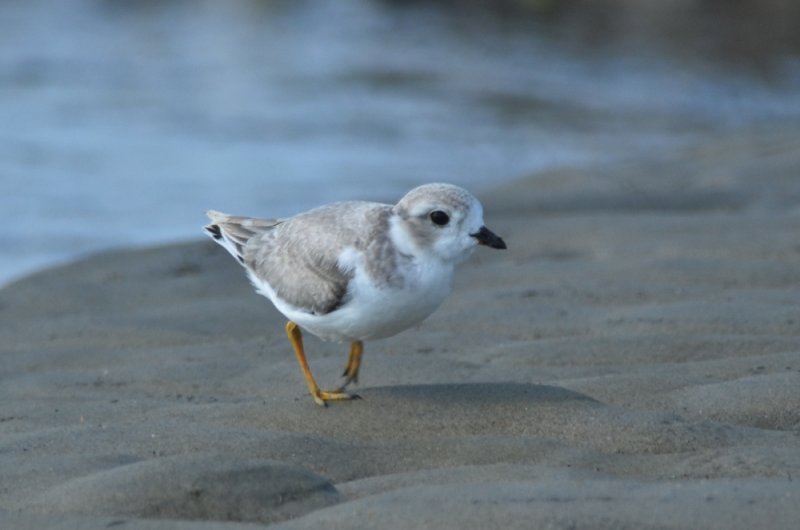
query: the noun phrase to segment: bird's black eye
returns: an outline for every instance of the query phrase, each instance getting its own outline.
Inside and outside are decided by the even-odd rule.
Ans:
[[[437,210],[430,213],[430,219],[435,225],[442,226],[446,225],[450,219],[447,213]]]

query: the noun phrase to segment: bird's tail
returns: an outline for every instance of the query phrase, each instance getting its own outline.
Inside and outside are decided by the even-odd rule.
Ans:
[[[206,215],[211,219],[212,223],[204,227],[206,233],[225,249],[243,265],[244,259],[243,251],[244,247],[253,236],[266,231],[277,225],[280,221],[228,215],[214,210],[209,210]]]

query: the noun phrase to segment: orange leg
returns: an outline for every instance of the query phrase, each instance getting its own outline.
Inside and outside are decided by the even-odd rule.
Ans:
[[[338,390],[343,391],[348,384],[358,382],[358,378],[361,360],[363,352],[363,341],[353,341],[351,345],[350,353],[346,367],[342,376],[344,380]]]
[[[356,397],[340,390],[332,391],[321,391],[314,379],[307,361],[304,350],[301,331],[297,324],[292,321],[288,321],[285,328],[289,340],[292,346],[305,378],[311,395],[314,400],[318,405],[325,406],[327,401],[336,400],[347,400],[352,399]],[[356,364],[356,376],[359,367]]]

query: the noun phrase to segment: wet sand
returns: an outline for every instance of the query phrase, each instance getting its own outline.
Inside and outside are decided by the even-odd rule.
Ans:
[[[367,343],[358,392],[364,399],[320,408],[311,401],[283,332],[283,318],[250,288],[240,268],[223,250],[206,241],[143,250],[111,252],[28,277],[0,291],[0,526],[4,528],[252,528],[279,523],[280,528],[795,528],[800,516],[800,137],[795,129],[733,133],[708,139],[688,150],[583,172],[566,170],[535,176],[482,195],[488,225],[508,241],[508,252],[479,251],[460,271],[452,297],[424,324],[390,339]],[[346,361],[346,346],[306,340],[312,368],[323,385],[335,383]]]

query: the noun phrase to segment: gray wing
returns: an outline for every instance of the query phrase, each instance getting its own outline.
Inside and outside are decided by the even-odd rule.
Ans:
[[[356,202],[344,202],[318,208],[283,221],[248,239],[243,249],[244,265],[261,280],[267,282],[280,298],[299,309],[318,314],[326,314],[335,310],[347,301],[348,285],[353,275],[352,271],[342,269],[337,262],[343,249],[350,247],[362,250],[368,246],[383,223],[388,227],[389,206],[374,203]]]

